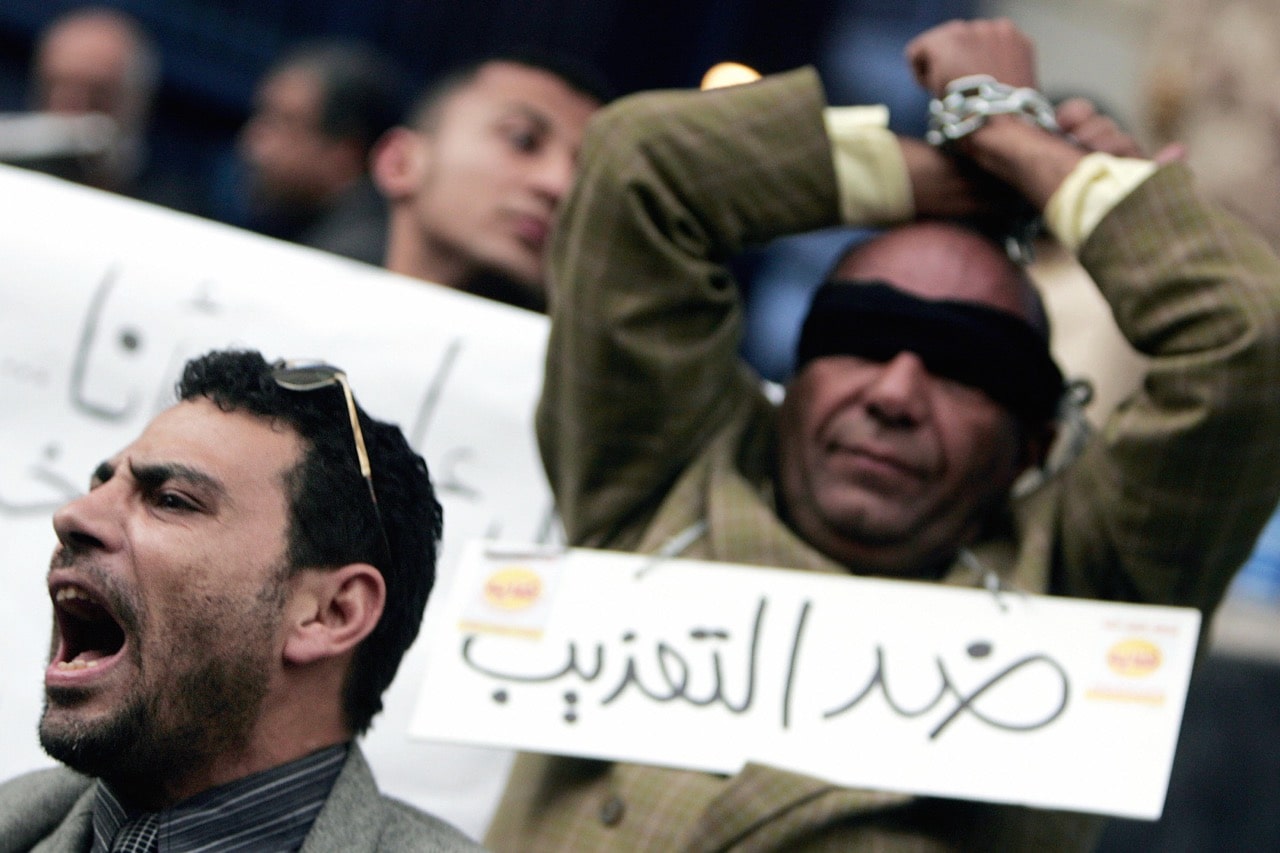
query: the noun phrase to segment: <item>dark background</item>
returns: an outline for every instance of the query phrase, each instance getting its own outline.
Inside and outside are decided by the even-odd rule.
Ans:
[[[255,83],[274,59],[297,41],[337,35],[366,42],[388,54],[401,68],[410,94],[443,70],[492,53],[531,48],[573,56],[598,68],[619,94],[649,88],[694,86],[712,63],[727,59],[745,62],[766,73],[812,63],[822,66],[835,103],[901,99],[911,107],[897,112],[912,119],[904,128],[917,129],[924,106],[900,59],[902,46],[910,36],[941,20],[971,14],[975,0],[924,0],[918,3],[883,0],[648,0],[644,3],[615,0],[209,0],[122,0],[92,4],[120,8],[136,17],[156,40],[162,57],[163,79],[155,114],[150,155],[168,170],[181,172],[202,183],[211,179],[248,113]],[[5,0],[0,5],[0,112],[26,107],[26,76],[36,35],[56,16],[87,4],[65,0]]]

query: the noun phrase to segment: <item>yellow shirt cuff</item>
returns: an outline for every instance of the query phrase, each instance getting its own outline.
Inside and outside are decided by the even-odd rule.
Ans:
[[[1117,157],[1103,153],[1091,153],[1082,159],[1052,195],[1044,211],[1045,224],[1068,251],[1076,252],[1108,212],[1153,173],[1157,168],[1155,163],[1145,160]]]
[[[841,214],[844,222],[851,225],[884,225],[911,220],[914,216],[911,188],[904,159],[895,135],[888,130],[888,109],[884,106],[854,106],[850,107],[829,107],[824,110],[824,119],[833,154],[833,162],[839,190]]]

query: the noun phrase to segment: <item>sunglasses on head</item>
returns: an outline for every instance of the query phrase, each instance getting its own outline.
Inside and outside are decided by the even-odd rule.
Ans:
[[[390,559],[391,549],[377,499],[367,448],[359,421],[355,400],[345,372],[336,367],[319,361],[297,360],[280,360],[271,366],[271,376],[277,385],[287,390],[299,392],[307,392],[335,386],[340,387],[344,395],[360,471],[365,481],[378,524],[386,555]]]

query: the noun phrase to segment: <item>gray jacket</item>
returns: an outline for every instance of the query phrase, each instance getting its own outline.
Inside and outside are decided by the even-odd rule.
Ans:
[[[354,744],[326,802],[306,838],[301,853],[362,853],[366,851],[386,851],[468,853],[485,849],[451,826],[400,801],[381,795],[359,747]],[[91,813],[94,800],[93,780],[62,767],[28,773],[0,785],[0,853],[16,853],[29,850],[35,853],[85,853],[92,843]]]

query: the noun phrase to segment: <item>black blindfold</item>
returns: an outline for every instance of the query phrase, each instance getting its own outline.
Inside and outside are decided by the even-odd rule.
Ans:
[[[1051,357],[1044,337],[1023,320],[1007,312],[969,302],[920,298],[880,281],[828,281],[816,292],[804,323],[798,345],[796,371],[815,358],[833,355],[848,355],[884,363],[906,350],[917,355],[932,374],[974,386],[1031,424],[1053,419],[1064,388],[1063,375]]]

